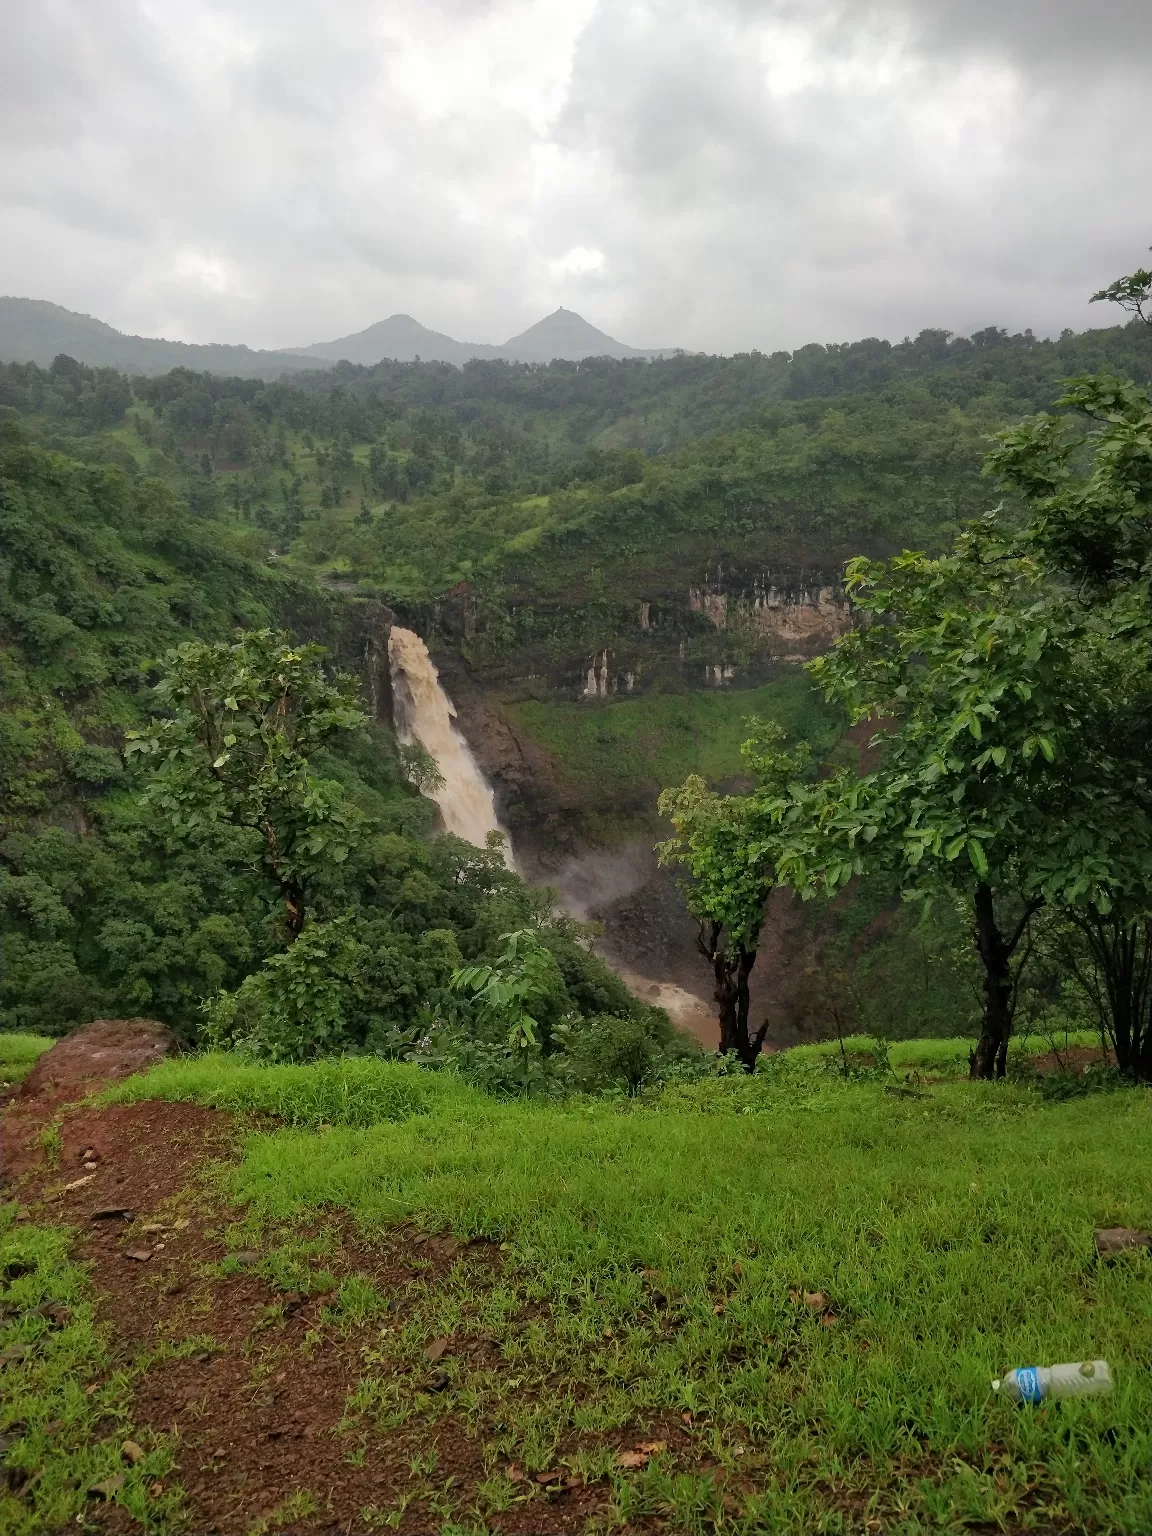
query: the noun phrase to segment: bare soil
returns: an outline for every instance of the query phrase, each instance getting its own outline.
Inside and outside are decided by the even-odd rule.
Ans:
[[[1080,1076],[1090,1067],[1116,1066],[1115,1052],[1103,1052],[1099,1047],[1083,1047],[1077,1046],[1046,1053],[1030,1058],[1032,1066],[1042,1075],[1053,1075],[1060,1074]]]
[[[437,1453],[433,1481],[441,1490],[450,1479],[453,1519],[466,1519],[484,1479],[509,1469],[517,1490],[511,1509],[472,1517],[503,1533],[576,1532],[609,1504],[609,1484],[585,1485],[559,1462],[545,1482],[504,1457],[485,1456],[484,1437],[457,1412],[413,1413],[401,1427],[380,1428],[371,1417],[347,1414],[348,1398],[367,1371],[393,1373],[409,1401],[445,1385],[439,1365],[452,1356],[463,1366],[499,1369],[499,1348],[483,1338],[447,1340],[441,1362],[366,1364],[365,1355],[386,1328],[403,1327],[412,1280],[427,1284],[463,1263],[479,1285],[499,1267],[498,1253],[490,1244],[460,1244],[401,1226],[371,1242],[334,1217],[322,1219],[326,1250],[304,1289],[288,1292],[251,1271],[262,1255],[229,1246],[228,1227],[245,1213],[229,1207],[218,1173],[238,1157],[242,1130],[229,1114],[163,1102],[60,1108],[65,1076],[44,1072],[43,1091],[10,1108],[0,1126],[10,1146],[0,1197],[20,1199],[31,1219],[75,1227],[74,1257],[89,1266],[101,1318],[113,1328],[113,1368],[138,1369],[133,1436],[146,1446],[154,1435],[171,1435],[193,1532],[207,1536],[251,1536],[256,1530],[347,1534],[389,1528],[408,1536],[440,1529],[446,1516],[430,1504],[430,1480],[413,1473],[412,1461]],[[629,1433],[579,1435],[579,1449],[610,1445],[623,1452],[657,1438],[699,1464],[692,1430],[676,1421]],[[334,1286],[355,1273],[388,1299],[388,1312],[351,1327],[335,1305]],[[138,1529],[121,1505],[93,1506],[91,1520],[112,1534]],[[92,1091],[84,1054],[60,1053],[78,1064],[70,1087]],[[306,1491],[316,1506],[312,1513],[280,1512],[285,1501]],[[60,1140],[46,1152],[38,1133],[55,1120]],[[109,1058],[117,1075],[131,1048],[126,1037],[123,1051]],[[153,1032],[141,1029],[140,1050],[152,1050]],[[295,1227],[295,1239],[320,1228]]]
[[[39,1058],[29,1075],[0,1102],[0,1108],[8,1107],[0,1120],[0,1178],[20,1173],[35,1165],[41,1155],[38,1138],[62,1107],[82,1099],[100,1088],[144,1070],[181,1049],[179,1040],[165,1024],[147,1018],[96,1020],[58,1041]]]

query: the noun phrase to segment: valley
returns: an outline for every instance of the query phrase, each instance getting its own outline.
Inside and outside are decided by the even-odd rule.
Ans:
[[[1056,581],[1037,593],[1035,479],[996,486],[983,468],[992,434],[1056,393],[1065,370],[1095,359],[1152,379],[1152,333],[1125,327],[1065,339],[929,337],[770,358],[346,364],[270,382],[182,370],[130,377],[70,360],[0,364],[1,812],[0,1203],[0,1517],[14,1532],[305,1533],[765,1532],[1143,1532],[1148,1508],[1146,1081],[1152,1035],[1098,1010],[1049,850],[1100,828],[1091,852],[1140,884],[1140,658],[1130,606],[1109,631]],[[1000,993],[973,932],[992,901],[986,841],[1013,836],[1005,881],[1033,856],[1049,886],[1023,904],[1009,1029],[971,1082]],[[1014,1361],[1107,1358],[1118,1391],[1026,1415],[992,1387]],[[878,785],[941,871],[928,891],[895,859],[851,862],[882,831]],[[941,763],[979,798],[1019,779],[1027,792],[957,836],[955,793],[933,810]],[[1116,436],[1148,406],[1138,388],[1093,381]],[[1096,487],[1124,456],[1098,450]],[[827,826],[848,851],[820,862]],[[932,760],[904,772],[922,732]],[[884,581],[911,593],[889,611]]]

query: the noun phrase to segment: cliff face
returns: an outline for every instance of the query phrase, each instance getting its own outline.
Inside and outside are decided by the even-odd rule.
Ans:
[[[743,713],[739,695],[825,650],[852,625],[850,606],[836,571],[739,566],[725,561],[708,564],[687,580],[683,565],[662,582],[640,573],[616,573],[610,597],[598,586],[548,602],[537,593],[496,603],[463,582],[428,611],[401,617],[429,636],[432,654],[469,745],[494,791],[501,823],[510,830],[519,868],[532,880],[556,886],[570,910],[604,925],[599,950],[638,987],[671,987],[679,1000],[688,999],[710,1028],[712,977],[696,946],[697,926],[687,911],[674,871],[658,867],[653,846],[660,833],[656,807],[657,784],[623,775],[610,784],[570,773],[561,748],[550,748],[526,730],[521,702],[556,703],[590,717],[608,701],[651,693],[729,692],[733,714]],[[773,948],[774,962],[754,977],[754,1007],[771,1021],[770,1042],[780,1044],[803,1038],[805,977],[813,962],[798,906],[781,894],[769,914],[764,947]]]
[[[720,566],[701,585],[688,590],[688,607],[693,612],[703,613],[717,630],[749,631],[768,647],[774,658],[788,662],[803,661],[827,648],[852,625],[850,606],[841,583],[823,579],[820,573],[791,575],[764,571],[751,574],[725,572]]]
[[[827,649],[852,623],[850,607],[836,571],[757,567],[714,561],[685,582],[682,568],[665,584],[640,574],[618,578],[612,599],[593,588],[566,601],[523,600],[493,603],[464,583],[410,623],[427,634],[440,677],[457,708],[460,725],[495,792],[502,821],[511,829],[521,858],[544,875],[603,842],[595,828],[613,824],[613,842],[634,837],[650,846],[657,829],[655,784],[619,777],[610,784],[575,783],[561,756],[526,731],[520,705],[526,701],[595,707],[612,699],[709,691],[732,693],[732,712],[741,713],[739,695]]]
[[[451,672],[458,691],[498,692],[501,696],[595,700],[658,689],[673,691],[751,686],[775,676],[782,665],[804,661],[827,649],[851,624],[851,611],[838,571],[745,566],[718,562],[685,581],[661,582],[638,572],[633,582],[617,574],[610,597],[595,586],[567,600],[530,598],[492,602],[464,583],[414,620],[414,627],[429,635],[440,665]]]

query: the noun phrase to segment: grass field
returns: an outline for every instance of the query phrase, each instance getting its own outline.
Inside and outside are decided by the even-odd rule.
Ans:
[[[38,1536],[67,1529],[93,1529],[88,1518],[94,1508],[115,1498],[134,1520],[134,1529],[160,1533],[179,1525],[180,1489],[166,1480],[174,1467],[168,1439],[141,1434],[143,1455],[128,1461],[121,1448],[134,1431],[131,1415],[132,1371],[111,1370],[107,1331],[98,1325],[84,1269],[70,1259],[71,1234],[66,1229],[24,1222],[16,1205],[0,1205],[0,1366],[4,1375],[0,1398],[0,1447],[3,1451],[4,1476],[0,1478],[0,1528],[6,1536]]]
[[[1140,1253],[1105,1267],[1093,1255],[1095,1225],[1152,1226],[1152,1105],[1142,1089],[1048,1104],[1026,1086],[942,1082],[925,1098],[891,1097],[879,1082],[838,1083],[818,1061],[788,1052],[754,1077],[713,1078],[628,1104],[496,1102],[456,1084],[431,1092],[416,1067],[355,1064],[346,1099],[375,1094],[388,1119],[364,1127],[336,1125],[340,1066],[265,1074],[222,1057],[170,1064],[116,1091],[259,1109],[299,1099],[298,1118],[324,1125],[252,1132],[227,1187],[249,1209],[245,1241],[268,1240],[324,1209],[349,1213],[368,1234],[401,1223],[500,1242],[499,1263],[483,1282],[465,1265],[435,1283],[414,1279],[403,1325],[382,1326],[348,1410],[384,1426],[457,1414],[493,1453],[533,1471],[561,1464],[611,1481],[615,1522],[656,1518],[669,1531],[755,1533],[1014,1530],[1146,1533],[1152,1526],[1152,1261]],[[989,1383],[1011,1365],[1106,1357],[1118,1383],[1112,1397],[1019,1409],[998,1400]],[[595,1446],[598,1431],[659,1432],[691,1415],[693,1457],[653,1451],[645,1466],[626,1472]],[[434,1337],[453,1339],[444,1392],[413,1394],[391,1367],[412,1365]],[[451,1517],[475,1529],[515,1493],[495,1471],[481,1507]],[[464,1344],[479,1337],[500,1348],[499,1368],[470,1369]],[[959,1042],[920,1042],[924,1066],[941,1062]]]
[[[740,747],[748,734],[744,722],[752,714],[777,721],[794,741],[809,740],[816,756],[827,753],[839,738],[844,722],[838,711],[827,705],[805,674],[795,670],[755,689],[647,695],[595,703],[529,700],[506,706],[519,728],[554,754],[565,778],[579,788],[659,789],[678,783],[695,771],[714,783],[742,772]]]
[[[0,1033],[0,1085],[19,1083],[29,1074],[41,1054],[55,1043],[50,1037],[18,1033]]]

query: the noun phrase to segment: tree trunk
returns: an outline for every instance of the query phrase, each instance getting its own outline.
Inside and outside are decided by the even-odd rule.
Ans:
[[[750,1001],[749,978],[756,959],[756,951],[739,946],[733,954],[723,942],[722,924],[708,923],[707,939],[702,925],[699,947],[712,966],[715,982],[714,996],[717,1002],[720,1031],[719,1053],[735,1053],[748,1072],[754,1071],[756,1060],[761,1051],[768,1026],[766,1020],[755,1036],[750,1036],[749,1025]]]
[[[1073,967],[1081,984],[1096,1003],[1104,1036],[1111,1042],[1119,1070],[1140,1080],[1152,1081],[1152,924],[1148,919],[1126,920],[1115,913],[1104,914],[1093,908],[1073,918],[1085,940],[1094,965],[1087,971],[1073,959]]]
[[[997,924],[992,889],[982,881],[975,892],[975,931],[977,946],[984,968],[984,1006],[980,1035],[975,1049],[970,1056],[970,1078],[975,1079],[1002,1078],[1005,1073],[1008,1043],[1011,1031],[1014,992],[1010,963],[1013,945],[1004,937]]]
[[[284,886],[283,894],[286,926],[289,934],[289,942],[293,943],[299,936],[305,923],[305,906],[303,893],[298,886]]]

